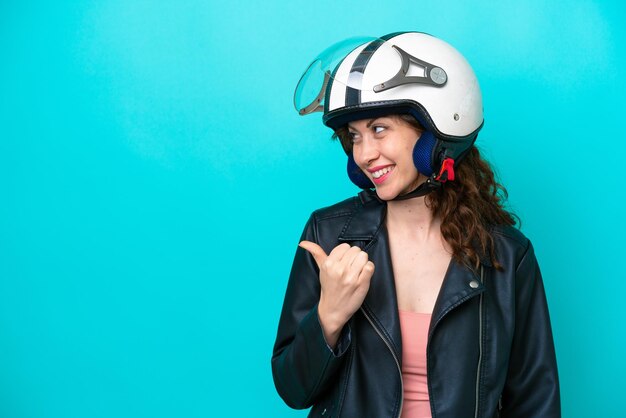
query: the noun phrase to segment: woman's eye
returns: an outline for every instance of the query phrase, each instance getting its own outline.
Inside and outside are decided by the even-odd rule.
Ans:
[[[351,142],[355,142],[358,138],[358,134],[354,132],[349,132],[349,137]]]
[[[383,126],[375,126],[374,125],[373,130],[376,134],[382,133],[386,128]]]

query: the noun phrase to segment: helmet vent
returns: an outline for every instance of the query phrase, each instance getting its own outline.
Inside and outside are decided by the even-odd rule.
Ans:
[[[407,70],[406,76],[425,77],[426,77],[426,67],[413,63],[410,63],[415,65],[409,65],[408,69]]]

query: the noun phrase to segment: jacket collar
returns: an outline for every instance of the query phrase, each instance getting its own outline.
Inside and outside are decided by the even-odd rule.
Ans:
[[[356,211],[346,222],[339,236],[339,241],[350,242],[354,245],[358,245],[367,252],[371,260],[375,265],[375,270],[370,283],[370,288],[364,302],[363,306],[379,325],[381,332],[386,335],[397,355],[401,360],[401,336],[396,292],[387,231],[385,226],[386,204],[378,199],[373,191],[364,191],[359,194],[362,205],[358,205]],[[438,323],[447,313],[464,302],[484,291],[484,285],[481,279],[480,274],[453,259],[449,265],[432,314],[429,334],[431,334]]]
[[[375,191],[367,189],[360,192],[358,196],[361,204],[356,206],[357,208],[353,216],[349,217],[338,238],[342,242],[360,241],[371,241],[379,232],[381,227],[384,223],[387,207],[386,203],[378,198]],[[480,259],[481,264],[488,267],[492,267],[491,259],[482,253]]]
[[[376,236],[384,222],[386,215],[387,206],[383,201],[379,200],[375,192],[368,190],[364,190],[358,195],[361,204],[357,206],[356,211],[347,221],[338,237],[340,241],[370,241]]]

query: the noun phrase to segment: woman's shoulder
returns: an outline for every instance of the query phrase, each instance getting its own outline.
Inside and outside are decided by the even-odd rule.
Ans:
[[[372,194],[362,192],[357,195],[334,204],[315,210],[310,217],[307,228],[311,230],[315,239],[322,247],[327,246],[331,249],[340,242],[353,242],[372,239],[379,229],[385,213],[386,206],[379,200],[372,198]]]
[[[496,226],[491,226],[490,231],[494,241],[496,252],[501,254],[503,253],[511,255],[514,259],[519,260],[525,256],[532,247],[532,244],[529,238],[516,227],[509,225],[494,225]]]
[[[500,239],[504,240],[511,241],[525,247],[529,244],[530,241],[517,227],[509,225],[492,225],[490,230],[495,239]]]
[[[365,208],[367,212],[371,211],[380,212],[384,205],[377,198],[374,191],[369,190],[363,190],[358,195],[350,197],[344,200],[329,206],[323,207],[314,211],[312,215],[316,221],[341,217],[349,217],[354,215],[358,212],[362,212]]]
[[[325,219],[352,215],[357,211],[360,203],[358,196],[353,196],[337,203],[324,207],[318,209],[313,212],[312,216],[318,221],[324,220]]]

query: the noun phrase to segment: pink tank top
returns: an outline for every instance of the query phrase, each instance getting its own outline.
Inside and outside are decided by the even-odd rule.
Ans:
[[[402,373],[404,392],[404,399],[401,418],[432,418],[431,414],[427,382],[426,355],[426,348],[431,314],[399,310],[402,339]]]

